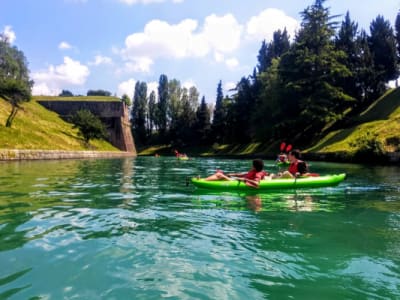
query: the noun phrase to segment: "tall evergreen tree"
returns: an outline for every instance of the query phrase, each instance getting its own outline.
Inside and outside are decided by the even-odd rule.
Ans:
[[[132,124],[133,128],[133,133],[137,142],[140,144],[146,144],[146,128],[147,94],[147,83],[138,81],[135,85],[135,88],[133,101],[133,105],[131,113]]]
[[[294,46],[286,54],[282,56],[280,67],[280,76],[285,86],[295,98],[297,102],[286,106],[294,107],[297,111],[297,121],[292,126],[298,127],[300,125],[311,134],[318,132],[325,123],[333,119],[337,119],[345,102],[352,100],[350,96],[344,93],[338,82],[351,74],[347,67],[341,62],[345,56],[344,51],[336,50],[332,41],[334,34],[334,23],[328,9],[323,6],[324,0],[317,0],[314,4],[306,9],[302,13],[302,26],[296,37]]]
[[[213,115],[212,130],[215,142],[221,142],[223,139],[225,127],[226,110],[223,104],[223,99],[224,99],[222,87],[222,81],[219,81],[217,88],[217,93],[214,111]]]
[[[343,89],[345,93],[358,100],[362,100],[362,92],[360,88],[359,75],[358,73],[360,69],[360,55],[361,55],[358,41],[358,24],[351,20],[349,12],[347,12],[344,21],[343,20],[336,38],[335,43],[338,50],[342,50],[345,54],[345,56],[341,62],[345,64],[348,68],[351,73],[348,77],[342,78],[342,82],[339,83]]]
[[[397,46],[397,52],[399,60],[400,62],[400,11],[399,11],[396,17],[395,24],[395,35]]]
[[[259,73],[265,72],[271,65],[273,59],[281,56],[289,50],[290,46],[289,37],[286,28],[282,31],[279,29],[273,33],[273,39],[268,45],[264,40],[257,56],[258,62],[257,68]]]
[[[157,113],[158,113],[157,119],[158,123],[159,133],[161,137],[165,137],[165,136],[167,129],[167,114],[169,98],[168,83],[168,78],[166,75],[162,74],[159,79],[158,92],[158,97],[159,97]]]
[[[373,20],[370,26],[370,31],[369,44],[374,62],[377,84],[375,91],[375,97],[380,96],[385,91],[386,87],[385,85],[388,81],[396,79],[398,75],[397,64],[397,54],[394,33],[389,21],[385,20],[383,16],[379,16],[374,20]]]
[[[203,95],[200,105],[197,110],[196,115],[196,127],[195,125],[196,133],[196,137],[195,141],[197,144],[204,145],[208,144],[210,142],[210,138],[209,134],[211,129],[210,116],[210,112],[208,107],[204,96]]]
[[[147,131],[149,136],[151,136],[154,128],[155,124],[157,124],[156,115],[157,106],[156,105],[156,96],[154,91],[153,90],[150,94],[149,98],[148,109],[148,127]]]

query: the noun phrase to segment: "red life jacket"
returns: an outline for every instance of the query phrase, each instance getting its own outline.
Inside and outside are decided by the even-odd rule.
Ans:
[[[264,179],[264,177],[268,174],[264,171],[257,172],[257,171],[253,169],[249,171],[244,177],[251,180],[260,180]]]
[[[292,175],[296,175],[296,173],[300,173],[298,168],[298,164],[300,163],[305,164],[305,162],[300,160],[298,160],[294,163],[291,163],[289,166],[288,170]]]

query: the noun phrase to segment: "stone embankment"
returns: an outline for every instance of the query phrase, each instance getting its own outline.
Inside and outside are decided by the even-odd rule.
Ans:
[[[30,160],[48,160],[71,159],[101,158],[112,158],[135,157],[137,153],[129,152],[107,151],[75,151],[53,150],[28,150],[6,149],[0,149],[0,161],[7,161]]]

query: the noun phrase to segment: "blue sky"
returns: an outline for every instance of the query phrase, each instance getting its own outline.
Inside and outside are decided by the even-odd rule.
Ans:
[[[218,83],[221,79],[226,92],[242,77],[250,74],[257,63],[257,55],[263,39],[270,41],[273,31],[286,26],[292,37],[301,20],[299,12],[312,4],[314,0],[248,0],[244,1],[234,0],[30,0],[1,0],[0,21],[0,31],[9,37],[10,41],[26,54],[34,84],[33,94],[57,95],[64,88],[76,94],[85,94],[90,89],[104,89],[120,96],[125,92],[132,98],[135,81],[144,81],[148,83],[149,91],[156,88],[160,74],[166,74],[169,79],[176,78],[186,87],[195,86],[208,102],[214,102]],[[359,23],[359,27],[368,30],[370,22],[380,13],[393,24],[400,7],[400,0],[366,0],[362,1],[346,0],[327,0],[324,5],[331,8],[331,14],[344,15],[349,9],[352,19]]]

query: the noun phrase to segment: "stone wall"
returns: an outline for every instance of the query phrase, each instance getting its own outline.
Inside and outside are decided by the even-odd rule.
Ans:
[[[0,149],[0,161],[4,161],[33,160],[46,160],[69,159],[96,158],[112,158],[131,157],[135,157],[137,153],[129,152],[107,151],[74,151],[52,150],[18,150]]]
[[[91,111],[94,114],[99,117],[106,126],[109,134],[109,142],[122,151],[132,152],[136,154],[136,149],[130,127],[128,110],[127,106],[121,101],[72,101],[50,100],[39,100],[38,103],[39,103],[48,109],[53,111],[59,114],[61,118],[68,120],[69,116],[73,115],[78,111],[83,109]]]

